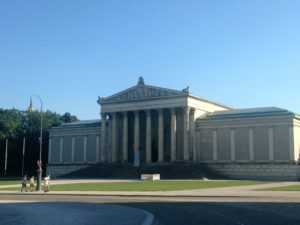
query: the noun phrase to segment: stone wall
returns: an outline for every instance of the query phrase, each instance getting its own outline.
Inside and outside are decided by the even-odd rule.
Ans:
[[[93,123],[91,127],[84,126],[83,121],[81,126],[63,126],[55,128],[50,130],[49,145],[48,161],[50,165],[57,164],[68,164],[66,165],[74,164],[97,163],[100,159],[100,138],[101,134],[100,125],[100,121],[97,121],[97,127]]]
[[[78,170],[83,169],[90,166],[91,165],[85,164],[85,165],[67,164],[57,164],[55,165],[49,165],[48,164],[46,173],[51,175],[51,177],[59,177],[59,176],[67,174]]]
[[[300,165],[293,163],[222,163],[207,163],[206,165],[212,170],[226,176],[227,178],[234,179],[260,180],[279,180],[283,181],[284,180],[289,181],[296,180],[300,180]]]
[[[270,116],[268,117],[231,118],[214,120],[198,119],[196,123],[196,147],[197,161],[202,162],[262,162],[266,163],[273,162],[283,163],[281,162],[291,163],[298,160],[299,156],[300,140],[299,136],[300,130],[294,135],[293,130],[298,131],[293,126],[293,118],[290,116]]]

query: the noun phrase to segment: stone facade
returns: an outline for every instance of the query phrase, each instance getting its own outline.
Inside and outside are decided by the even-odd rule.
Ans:
[[[229,110],[225,112],[217,112],[198,119],[196,124],[197,146],[197,152],[198,160],[205,162],[209,162],[213,161],[218,162],[289,162],[293,163],[299,161],[299,139],[297,133],[299,130],[298,117],[289,111],[272,107],[270,108],[265,108],[238,110]]]
[[[96,163],[100,160],[99,156],[100,136],[100,120],[91,120],[93,121],[76,122],[64,125],[51,129],[49,139],[49,143],[48,164],[60,165],[65,164],[69,165],[72,164],[77,165],[91,163]]]
[[[292,112],[274,107],[236,110],[224,105],[217,103],[192,95],[187,87],[180,91],[146,85],[142,77],[140,78],[138,84],[126,90],[105,98],[97,98],[100,109],[101,120],[75,122],[54,128],[50,131],[48,168],[53,171],[60,171],[65,174],[67,167],[74,169],[91,164],[109,162],[113,163],[118,162],[131,163],[136,166],[157,163],[170,163],[178,161],[190,161],[209,164],[213,169],[234,178],[250,179],[252,178],[267,179],[271,177],[275,179],[299,179],[299,167],[297,163],[299,159],[300,139],[300,117]],[[257,172],[261,173],[255,176]]]

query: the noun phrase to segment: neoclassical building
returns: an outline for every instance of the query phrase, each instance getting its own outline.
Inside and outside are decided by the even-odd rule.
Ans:
[[[61,125],[50,130],[48,165],[48,172],[58,175],[89,166],[96,163],[130,163],[136,166],[151,164],[171,163],[181,161],[207,164],[210,168],[233,178],[276,179],[287,179],[292,180],[300,178],[300,171],[298,166],[300,142],[300,117],[290,111],[274,107],[247,109],[236,109],[193,95],[187,87],[181,91],[158,87],[145,84],[144,80],[141,76],[136,86],[105,98],[98,98],[98,103],[100,107],[101,120],[82,121]]]

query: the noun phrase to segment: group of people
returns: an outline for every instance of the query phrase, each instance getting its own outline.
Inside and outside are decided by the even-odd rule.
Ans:
[[[50,180],[50,174],[44,178],[44,192],[49,192]],[[28,192],[27,185],[27,175],[25,175],[22,179],[22,183],[21,192],[23,192],[24,188],[26,192]],[[35,178],[33,175],[30,179],[30,184],[29,189],[32,193],[34,191],[35,185]]]

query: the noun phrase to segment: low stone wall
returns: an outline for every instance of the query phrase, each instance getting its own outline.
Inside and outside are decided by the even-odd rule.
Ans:
[[[85,165],[64,164],[56,164],[52,165],[48,165],[47,168],[47,174],[51,174],[51,177],[57,177],[63,175],[79,170],[90,166],[91,165],[83,164]]]
[[[210,169],[223,175],[231,179],[245,179],[262,180],[291,181],[300,180],[300,165],[291,163],[259,163],[210,163],[206,164]]]

